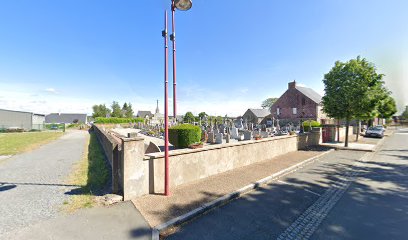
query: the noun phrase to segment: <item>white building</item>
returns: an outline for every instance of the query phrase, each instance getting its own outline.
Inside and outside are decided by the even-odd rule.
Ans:
[[[29,131],[33,129],[39,130],[43,130],[45,121],[45,115],[41,114],[31,113],[33,112],[16,111],[12,110],[0,109],[0,129],[19,128]]]

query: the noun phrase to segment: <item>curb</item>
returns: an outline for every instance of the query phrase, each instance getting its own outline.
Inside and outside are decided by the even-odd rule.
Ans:
[[[222,206],[230,201],[239,197],[242,195],[260,187],[260,186],[270,182],[278,178],[288,174],[295,171],[299,168],[307,164],[312,162],[321,157],[329,153],[334,151],[334,148],[329,150],[311,158],[305,160],[301,162],[282,170],[271,175],[239,189],[229,194],[223,196],[208,203],[204,204],[200,207],[178,217],[172,219],[153,228],[152,231],[152,240],[160,240],[160,233],[169,228],[179,225],[203,214],[219,206]]]

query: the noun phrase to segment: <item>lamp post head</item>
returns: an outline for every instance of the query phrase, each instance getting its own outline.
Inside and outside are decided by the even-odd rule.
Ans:
[[[174,7],[178,9],[179,10],[185,11],[189,10],[192,6],[192,1],[190,0],[174,0]]]

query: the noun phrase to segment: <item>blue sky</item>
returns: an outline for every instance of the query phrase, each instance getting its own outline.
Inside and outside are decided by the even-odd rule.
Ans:
[[[259,108],[262,101],[268,97],[278,97],[286,90],[288,82],[294,80],[323,93],[322,76],[330,70],[336,60],[345,61],[360,55],[375,63],[379,71],[386,74],[386,83],[394,93],[400,107],[408,104],[408,31],[408,1],[400,0],[334,0],[290,1],[262,0],[253,1],[233,0],[194,0],[191,11],[176,13],[177,31],[177,80],[179,114],[190,110],[197,114],[202,111],[216,115],[239,116],[248,108]],[[164,9],[169,9],[170,0],[86,0],[36,0],[1,0],[0,5],[0,108],[34,111],[42,113],[57,112],[91,112],[92,105],[103,103],[109,105],[113,100],[132,103],[135,110],[154,110],[157,98],[160,102],[159,108],[163,110],[163,40],[162,36]]]

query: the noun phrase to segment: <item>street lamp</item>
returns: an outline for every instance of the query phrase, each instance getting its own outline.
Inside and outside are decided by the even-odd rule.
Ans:
[[[164,91],[165,105],[164,109],[165,139],[165,179],[164,194],[169,197],[170,191],[169,184],[170,186],[169,175],[169,150],[168,127],[168,65],[168,36],[167,27],[168,23],[167,16],[167,10],[165,10],[164,23],[164,30],[162,31],[162,35],[164,38],[164,52],[165,56],[164,79],[164,83],[165,87]],[[192,6],[192,0],[172,0],[172,34],[170,35],[170,39],[173,43],[173,111],[174,119],[176,119],[176,50],[175,27],[175,12],[176,8],[183,11],[189,10]]]
[[[176,32],[175,25],[175,10],[177,9],[182,11],[186,11],[190,9],[192,6],[192,1],[190,0],[172,0],[172,4],[171,8],[172,12],[172,33],[170,36],[170,40],[172,41],[173,57],[173,115],[175,120],[177,119],[176,117],[177,113],[176,90],[176,37],[175,30]]]
[[[173,1],[173,6],[180,10],[185,11],[189,10],[192,6],[192,1],[190,0],[173,0],[172,3]]]

